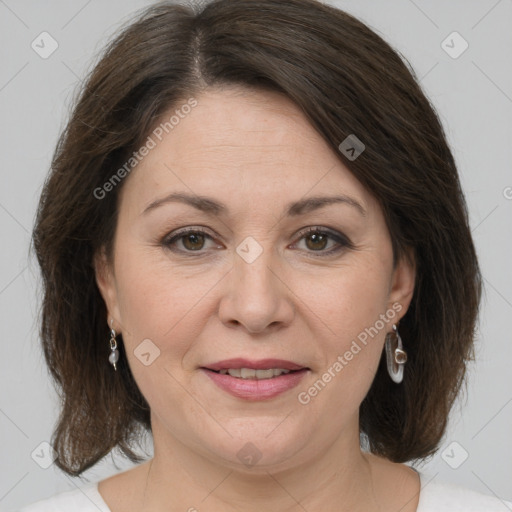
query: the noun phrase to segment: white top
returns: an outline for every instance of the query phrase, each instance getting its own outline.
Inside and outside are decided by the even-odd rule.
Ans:
[[[420,476],[421,488],[417,512],[512,512],[512,502],[503,500],[497,497],[485,495],[457,485],[435,481],[433,477],[418,472]],[[98,483],[91,483],[84,487],[69,491],[63,492],[52,497],[34,503],[21,509],[16,512],[111,512],[98,490]]]

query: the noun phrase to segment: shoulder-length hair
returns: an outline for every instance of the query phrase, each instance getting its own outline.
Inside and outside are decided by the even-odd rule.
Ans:
[[[113,40],[83,85],[68,123],[59,140],[39,203],[33,238],[44,287],[40,333],[45,357],[61,398],[61,413],[51,439],[58,456],[56,464],[69,474],[79,475],[116,447],[134,462],[143,460],[133,447],[143,434],[151,431],[149,406],[139,390],[122,351],[116,373],[108,363],[109,345],[106,307],[95,281],[93,257],[102,248],[111,258],[121,180],[104,195],[105,186],[138,149],[164,113],[211,86],[231,85],[282,92],[296,104],[349,170],[376,197],[383,210],[392,241],[395,262],[412,250],[417,270],[414,295],[399,328],[409,356],[403,382],[399,387],[387,376],[384,354],[371,387],[360,408],[360,430],[372,452],[399,463],[434,454],[445,431],[450,409],[464,381],[467,361],[473,359],[473,344],[481,290],[481,277],[456,166],[438,117],[408,65],[381,37],[348,13],[313,0],[217,0],[200,7],[162,3],[147,8]],[[337,148],[352,133],[367,146],[358,159],[347,159]]]

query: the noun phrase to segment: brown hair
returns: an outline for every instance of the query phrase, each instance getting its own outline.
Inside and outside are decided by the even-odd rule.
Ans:
[[[111,259],[121,181],[103,200],[93,194],[127,161],[167,109],[211,86],[235,85],[279,91],[294,101],[344,164],[380,202],[390,232],[396,262],[410,248],[414,256],[417,272],[413,300],[399,327],[408,356],[403,384],[397,385],[388,377],[383,356],[373,383],[360,408],[360,429],[371,451],[398,463],[434,454],[445,431],[449,412],[464,380],[466,362],[473,358],[473,341],[481,290],[481,278],[456,166],[437,115],[420,88],[413,73],[390,46],[364,24],[340,10],[313,0],[216,0],[200,8],[161,2],[145,10],[111,42],[84,84],[68,124],[59,141],[41,197],[33,237],[44,285],[41,332],[45,358],[60,392],[62,408],[52,439],[60,469],[77,476],[116,447],[134,462],[143,460],[132,448],[151,429],[149,407],[134,381],[120,342],[120,359],[116,373],[108,363],[109,345],[106,307],[96,284],[92,256],[103,247]],[[367,147],[356,160],[346,159],[337,148],[349,134],[355,134]]]

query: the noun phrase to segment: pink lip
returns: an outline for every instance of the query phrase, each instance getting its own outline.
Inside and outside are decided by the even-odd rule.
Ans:
[[[291,370],[299,370],[305,368],[305,367],[289,361],[278,359],[272,359],[250,360],[243,358],[233,358],[206,365],[205,364],[204,368],[217,371],[224,369],[236,369],[240,368],[261,369],[266,369],[277,368]]]
[[[309,370],[305,368],[286,374],[268,379],[244,379],[233,377],[228,374],[220,374],[206,368],[201,368],[201,371],[205,373],[218,387],[236,397],[251,401],[258,401],[272,398],[298,385],[300,381]],[[282,366],[271,366],[269,368],[285,368]],[[249,365],[240,367],[249,368],[254,368],[254,366]],[[228,366],[228,368],[236,368],[239,366]]]

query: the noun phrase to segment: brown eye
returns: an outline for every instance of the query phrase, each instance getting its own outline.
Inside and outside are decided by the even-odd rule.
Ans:
[[[202,254],[206,252],[205,247],[208,241],[209,240],[213,241],[212,237],[203,230],[198,228],[187,229],[172,233],[163,239],[161,244],[170,250],[177,253],[190,253],[197,252],[198,254]]]
[[[183,242],[183,246],[188,250],[194,251],[195,250],[199,250],[203,248],[204,244],[205,238],[204,234],[200,233],[191,233],[180,237]]]
[[[327,235],[317,232],[313,232],[313,233],[305,237],[306,241],[306,245],[309,249],[316,250],[322,250],[326,248],[329,237]]]
[[[313,254],[316,256],[328,256],[338,252],[344,249],[353,249],[354,246],[347,237],[340,233],[317,227],[312,227],[301,232],[298,244],[304,241],[305,248],[306,252],[319,254]]]

